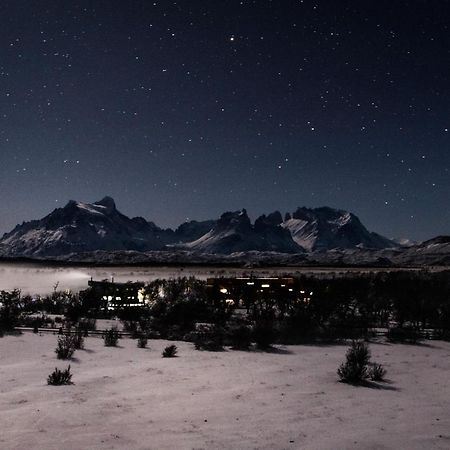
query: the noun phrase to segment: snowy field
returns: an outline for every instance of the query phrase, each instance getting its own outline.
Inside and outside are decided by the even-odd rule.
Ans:
[[[347,346],[296,346],[282,347],[271,353],[232,351],[214,353],[195,351],[192,344],[179,342],[179,358],[163,359],[160,354],[168,341],[149,341],[149,349],[138,349],[134,340],[122,339],[118,348],[104,348],[101,338],[86,338],[85,349],[77,351],[71,364],[74,384],[70,386],[47,386],[46,377],[55,367],[66,368],[67,362],[57,360],[54,352],[57,336],[28,334],[0,338],[0,403],[1,417],[0,448],[11,450],[36,449],[40,450],[99,449],[322,449],[450,449],[450,343],[435,341],[419,346],[380,343],[371,345],[373,359],[386,365],[390,382],[369,387],[355,387],[337,382],[336,368],[343,359]]]

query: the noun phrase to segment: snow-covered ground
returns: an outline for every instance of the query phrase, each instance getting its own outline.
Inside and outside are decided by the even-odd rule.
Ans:
[[[278,449],[450,449],[450,343],[435,341],[422,346],[379,344],[371,344],[373,359],[387,366],[389,382],[375,387],[355,387],[337,382],[336,368],[343,359],[347,346],[288,346],[271,353],[232,351],[214,353],[194,351],[192,344],[179,342],[179,358],[163,359],[160,354],[168,341],[149,341],[150,349],[138,349],[134,340],[122,339],[118,348],[104,348],[101,338],[86,338],[86,350],[77,351],[71,363],[74,385],[61,387],[47,386],[46,377],[55,367],[66,368],[67,362],[57,360],[54,352],[57,336],[40,336],[29,333],[16,337],[7,336],[0,339],[0,449],[44,449]]]

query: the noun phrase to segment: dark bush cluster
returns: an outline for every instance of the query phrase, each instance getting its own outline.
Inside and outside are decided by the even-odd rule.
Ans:
[[[367,379],[369,375],[368,370],[368,366],[370,359],[370,352],[367,344],[362,341],[354,341],[346,354],[346,361],[339,367],[337,372],[341,380],[342,381],[350,383],[357,383]]]
[[[347,350],[345,362],[341,364],[337,371],[337,373],[341,381],[355,384],[360,383],[369,378],[374,381],[382,381],[386,375],[386,371],[382,365],[377,363],[370,363],[370,351],[367,343],[363,341],[353,341],[350,348]]]
[[[19,290],[14,290],[10,292],[6,291],[0,291],[0,328],[2,336],[6,331],[12,331],[14,327],[18,325],[23,305],[22,300],[21,294]]]
[[[250,327],[244,324],[238,324],[231,326],[228,332],[229,341],[233,349],[240,350],[247,350],[251,347],[252,341],[252,331]]]
[[[47,380],[47,384],[56,386],[63,385],[67,385],[72,384],[72,374],[70,371],[70,364],[67,369],[63,370],[61,370],[57,368],[48,376]]]
[[[67,334],[58,337],[57,346],[55,350],[58,359],[70,359],[73,355],[76,349],[75,340],[73,335]]]
[[[258,319],[253,328],[252,335],[257,347],[262,350],[266,350],[271,347],[272,344],[274,344],[276,338],[276,334],[273,322],[270,320]]]
[[[148,340],[146,336],[141,336],[143,335],[139,336],[137,340],[137,344],[138,348],[146,348],[147,346]]]
[[[110,329],[105,331],[103,335],[104,345],[104,346],[109,347],[116,347],[120,338],[120,334],[116,327],[114,327]]]
[[[192,339],[197,350],[218,351],[223,350],[224,341],[224,337],[225,333],[223,328],[217,325],[211,324],[199,324],[192,335]]]
[[[408,343],[415,344],[419,342],[422,338],[420,331],[416,328],[409,326],[403,327],[393,327],[389,328],[387,334],[387,338],[390,342],[397,343]]]
[[[382,365],[375,362],[374,362],[370,364],[369,369],[369,375],[371,380],[374,381],[383,381],[385,378],[386,374],[386,370]]]
[[[176,357],[178,350],[176,345],[173,344],[166,347],[165,348],[162,353],[162,357],[167,358],[169,358]]]
[[[34,298],[22,296],[19,291],[0,292],[0,331],[9,332],[18,325],[27,323],[34,328],[49,324],[46,314],[65,314],[65,321],[61,323],[62,333],[69,327],[76,327],[86,333],[95,328],[95,318],[117,316],[124,321],[124,328],[135,338],[144,335],[150,338],[163,338],[173,340],[194,340],[199,348],[218,348],[229,343],[234,348],[247,349],[253,341],[258,348],[266,349],[275,343],[294,344],[312,340],[331,341],[369,339],[377,328],[388,329],[388,339],[393,342],[417,343],[423,337],[450,339],[450,272],[408,271],[365,273],[346,275],[329,274],[324,277],[302,275],[294,278],[292,289],[263,289],[256,291],[244,286],[226,293],[209,289],[204,281],[192,277],[166,280],[156,280],[144,286],[145,307],[126,307],[110,312],[98,292],[88,289],[79,294],[54,291],[50,296]],[[197,333],[198,323],[207,323],[223,330],[222,343],[219,336],[209,333]],[[236,326],[237,311],[240,317],[245,316],[245,327]],[[105,345],[109,345],[109,337],[105,336]]]
[[[84,337],[85,333],[83,330],[77,329],[76,330],[72,336],[74,347],[76,350],[83,349],[84,347]]]

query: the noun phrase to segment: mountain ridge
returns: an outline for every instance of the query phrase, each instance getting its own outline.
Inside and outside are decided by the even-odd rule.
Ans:
[[[329,258],[349,258],[353,255],[372,255],[381,251],[379,258],[396,258],[397,253],[409,255],[410,260],[432,254],[431,260],[435,260],[445,254],[450,245],[450,238],[445,236],[437,237],[423,243],[405,247],[376,233],[368,231],[355,214],[344,210],[327,207],[313,208],[299,207],[292,213],[286,213],[284,219],[279,211],[261,215],[252,223],[245,209],[223,213],[217,220],[191,221],[183,223],[174,230],[160,228],[153,222],[141,217],[130,218],[120,212],[111,197],[105,197],[97,202],[87,203],[71,200],[64,207],[55,209],[45,217],[20,224],[0,238],[0,256],[8,257],[51,258],[63,258],[69,255],[76,260],[76,256],[105,252],[109,254],[116,252],[155,252],[192,255],[235,255],[255,254],[298,255],[299,260],[305,259],[302,255],[313,255],[319,261]]]

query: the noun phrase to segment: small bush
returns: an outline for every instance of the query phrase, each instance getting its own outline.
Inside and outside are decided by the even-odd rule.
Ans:
[[[193,334],[194,345],[197,350],[218,351],[223,350],[223,340],[224,332],[222,328],[215,325],[203,324],[199,326],[198,325],[197,330]]]
[[[62,371],[57,368],[48,376],[47,380],[47,384],[56,386],[61,385],[67,385],[72,384],[71,377],[72,379],[72,375],[70,372],[70,364],[67,369],[63,370]]]
[[[58,337],[57,348],[56,346],[55,353],[57,354],[57,358],[65,360],[66,359],[70,359],[75,351],[76,350],[74,341],[73,336],[69,335],[63,335]]]
[[[177,346],[172,344],[172,345],[167,346],[163,351],[162,353],[162,357],[167,358],[175,357],[178,351]]]
[[[84,331],[79,329],[78,329],[72,337],[73,339],[75,349],[83,349],[84,347]]]
[[[275,341],[276,336],[274,327],[272,322],[268,321],[258,321],[255,325],[253,329],[253,338],[258,348],[265,350],[271,347],[271,346]]]
[[[107,347],[116,347],[118,342],[120,338],[120,334],[117,329],[113,327],[112,329],[106,330],[103,336],[104,341],[104,345]]]
[[[408,326],[403,327],[393,327],[388,329],[387,336],[388,341],[395,343],[399,342],[404,343],[416,344],[421,340],[421,336],[419,331],[415,328]]]
[[[242,350],[248,350],[251,345],[251,339],[252,335],[251,330],[248,326],[244,325],[239,325],[239,326],[232,328],[229,333],[229,336],[231,343],[233,349]]]
[[[96,319],[94,318],[83,318],[78,321],[77,328],[82,331],[85,332],[85,337],[89,331],[95,331],[96,329]],[[56,318],[55,321],[56,323]]]
[[[148,341],[147,337],[145,336],[139,336],[137,342],[137,347],[140,348],[146,348]]]
[[[338,368],[337,372],[341,381],[349,383],[358,383],[368,378],[369,375],[368,370],[368,365],[370,357],[370,352],[367,344],[362,341],[353,341],[351,346],[346,353],[346,361]]]
[[[122,322],[124,331],[129,332],[132,334],[138,331],[138,322],[129,320],[123,320]]]
[[[380,364],[374,362],[370,364],[369,372],[369,376],[372,381],[383,381],[385,378],[387,372],[385,368]]]

